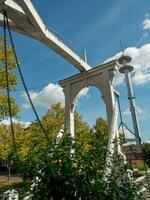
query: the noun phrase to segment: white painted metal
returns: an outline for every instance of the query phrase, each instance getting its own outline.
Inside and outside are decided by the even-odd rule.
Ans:
[[[115,90],[113,86],[113,84],[115,77],[115,73],[119,66],[115,59],[114,61],[109,62],[97,67],[80,74],[73,76],[59,82],[63,89],[65,96],[65,114],[66,112],[65,121],[65,131],[69,133],[70,133],[73,138],[75,137],[74,122],[74,114],[75,100],[80,91],[84,88],[90,86],[94,86],[98,88],[102,94],[102,97],[105,103],[106,107],[107,117],[109,127],[109,139],[107,148],[109,153],[108,154],[106,158],[106,164],[104,176],[108,175],[111,171],[112,160],[111,158],[114,154],[120,158],[123,164],[126,160],[124,155],[121,151],[119,140],[118,127],[118,106],[117,102],[115,98],[118,94]],[[111,151],[111,156],[110,154]]]
[[[120,70],[119,68],[120,73],[126,74],[125,75],[126,84],[128,93],[128,98],[130,105],[130,109],[133,125],[135,137],[136,144],[140,144],[140,131],[139,126],[137,113],[136,109],[135,98],[133,91],[131,79],[130,74],[130,72],[134,69],[133,66],[127,64],[131,61],[132,58],[128,56],[123,56],[125,55],[121,56],[118,60],[121,65]]]
[[[116,134],[117,128],[118,114],[118,110],[117,103],[116,103],[112,111],[112,118],[109,130],[109,138],[107,148],[108,151],[106,155],[106,160],[104,174],[104,179],[106,179],[107,180],[111,173],[111,168],[113,160],[113,157],[112,156],[114,155],[116,148],[115,150],[116,144]]]
[[[118,106],[117,101],[116,101],[114,106],[112,114],[112,118],[110,126],[109,137],[107,148],[108,151],[106,157],[105,169],[104,174],[104,178],[107,180],[111,173],[111,168],[113,161],[114,158],[112,157],[114,156],[119,159],[120,164],[125,164],[126,162],[126,156],[122,153],[120,143],[120,139],[118,129]]]
[[[58,54],[63,57],[69,62],[82,72],[83,71],[89,70],[91,67],[82,59],[66,45],[57,37],[51,32],[43,22],[30,0],[20,0],[16,2],[12,0],[0,0],[0,13],[3,14],[3,10],[6,10],[7,12],[10,23],[10,26],[12,30],[28,36],[40,41],[46,45]],[[3,19],[1,15],[0,18],[0,26],[3,26]]]
[[[118,142],[119,140],[118,129],[118,106],[116,101],[115,98],[118,94],[114,89],[113,84],[115,76],[115,73],[119,66],[118,65],[116,61],[117,60],[115,60],[108,63],[106,63],[93,69],[87,71],[81,74],[78,74],[74,76],[68,78],[59,82],[63,89],[65,96],[65,114],[66,112],[65,121],[65,131],[71,134],[71,135],[74,139],[75,134],[74,127],[74,114],[75,100],[80,91],[84,88],[90,86],[94,86],[98,88],[102,94],[103,99],[105,103],[109,128],[109,139],[107,148],[109,152],[111,152],[113,155],[115,150],[115,145],[114,141],[116,138]],[[125,157],[122,153],[120,148],[120,144],[121,143],[117,142],[117,150],[116,148],[117,153],[123,161],[124,163],[125,161]],[[106,164],[107,167],[110,162],[110,166],[111,164],[110,153],[108,157],[107,155]],[[108,167],[105,169],[108,170]]]
[[[128,97],[130,104],[130,109],[132,118],[133,124],[134,129],[135,137],[136,144],[140,144],[139,135],[139,126],[137,114],[136,109],[135,102],[135,98],[133,94],[133,91],[131,82],[130,75],[128,70],[125,70],[124,74],[125,72],[125,75],[126,83],[128,91]]]
[[[90,86],[94,86],[98,88],[101,91],[103,99],[106,105],[106,108],[107,116],[109,124],[111,124],[112,117],[112,113],[114,105],[115,100],[114,99],[114,94],[115,94],[113,86],[113,81],[115,77],[115,72],[118,68],[118,66],[116,60],[109,62],[97,67],[90,70],[83,72],[85,73],[75,75],[75,76],[70,77],[59,82],[59,83],[63,88],[65,96],[66,119],[65,123],[65,127],[67,132],[74,136],[74,109],[75,101],[76,97],[83,88]]]

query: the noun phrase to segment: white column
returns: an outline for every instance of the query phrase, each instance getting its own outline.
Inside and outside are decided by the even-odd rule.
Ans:
[[[103,84],[102,94],[104,101],[106,105],[107,121],[108,119],[109,132],[110,130],[110,129],[112,121],[113,114],[115,106],[115,100],[114,89],[112,83],[113,80],[111,80],[112,72],[111,72],[107,70],[108,71],[104,71],[103,74],[103,80],[102,84]]]
[[[71,96],[71,91],[70,84],[66,84],[64,89],[65,97],[65,131],[70,134],[72,135],[70,136],[74,138],[75,137],[74,122],[74,107],[73,100]]]

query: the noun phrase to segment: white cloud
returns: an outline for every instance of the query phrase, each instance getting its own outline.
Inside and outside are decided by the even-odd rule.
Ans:
[[[58,102],[62,103],[63,106],[64,104],[64,97],[63,90],[59,85],[50,83],[46,86],[39,92],[30,91],[29,93],[32,100],[34,104],[34,105],[43,107],[48,108],[52,105],[58,103]],[[24,108],[29,108],[30,106],[26,95],[24,92],[23,97],[24,97],[26,101],[23,105]]]
[[[17,124],[21,124],[22,125],[26,128],[32,123],[30,122],[21,121],[17,119],[12,118],[14,119],[12,119],[13,123]],[[1,121],[0,124],[9,125],[10,125],[10,120],[9,119],[5,119]]]
[[[142,42],[149,36],[150,26],[150,13],[146,13],[148,14],[145,14],[145,18],[143,22],[142,23],[142,29],[144,32],[143,31],[142,35],[140,39],[140,42]]]
[[[146,13],[145,18],[142,24],[143,28],[143,30],[150,30],[150,17],[148,13],[147,15]]]
[[[130,64],[134,66],[134,70],[132,74],[132,78],[135,85],[140,85],[145,84],[150,82],[150,58],[149,54],[150,50],[150,43],[144,45],[139,48],[135,47],[130,47],[126,49],[125,50],[125,54],[131,56],[132,58],[132,60]],[[116,73],[116,84],[120,84],[123,82],[124,76],[121,74],[120,73]],[[114,56],[104,61],[107,62],[114,59],[118,59],[122,54],[122,52],[119,52]]]
[[[65,104],[65,99],[64,95],[63,90],[58,84],[49,83],[48,85],[43,88],[44,89],[39,92],[31,91],[29,93],[34,105],[36,106],[40,106],[45,108],[49,108],[52,105],[60,102],[62,105],[63,107]],[[78,94],[77,99],[77,100],[83,97],[84,96],[88,97],[88,88],[85,88]],[[26,102],[23,105],[24,108],[29,108],[30,106],[29,102],[25,93],[24,92],[23,97],[24,97]]]
[[[136,107],[136,110],[138,114],[143,114],[144,112],[140,107]],[[131,114],[130,110],[128,109],[127,109],[123,111],[123,114],[127,116]]]
[[[127,109],[123,111],[123,115],[126,115],[127,116],[131,114],[129,107],[128,109]]]
[[[137,73],[133,78],[133,82],[137,85],[142,85],[150,82],[150,72],[147,73],[143,73],[141,71],[137,72]]]
[[[125,126],[124,129],[125,139],[134,139],[135,137]],[[119,133],[123,134],[123,132],[121,128],[119,129]]]
[[[129,130],[131,129],[127,129],[124,125],[123,130],[120,126],[119,133],[121,134],[125,137],[126,143],[122,145],[124,146],[128,145],[130,142],[134,142],[135,138],[135,137]]]
[[[143,34],[142,32],[142,35],[140,39],[140,43],[141,42],[149,36],[149,33],[148,32],[144,32]]]
[[[77,101],[83,97],[89,98],[89,93],[88,95],[89,88],[87,87],[85,88],[83,88],[79,93],[76,100]]]

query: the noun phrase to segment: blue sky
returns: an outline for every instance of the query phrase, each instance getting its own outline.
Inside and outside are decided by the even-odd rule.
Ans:
[[[99,0],[73,1],[67,0],[63,1],[57,0],[47,0],[43,1],[37,0],[33,0],[32,2],[46,25],[50,27],[77,45],[82,49],[86,49],[90,57],[88,59],[90,65],[95,66],[100,64],[107,60],[118,57],[121,50],[120,44],[120,40],[122,40],[125,53],[132,56],[133,60],[132,64],[135,66],[135,70],[132,74],[132,78],[137,107],[142,138],[146,141],[150,141],[150,55],[150,0],[140,0]],[[14,32],[13,35],[14,41],[25,79],[38,112],[42,117],[51,104],[55,103],[59,100],[63,102],[62,92],[58,85],[58,81],[75,74],[79,72],[77,69],[47,47],[41,43],[32,39]],[[98,89],[91,87],[88,91],[83,91],[78,98],[76,108],[83,116],[85,120],[91,124],[93,124],[96,118],[101,116],[106,118],[105,107]],[[23,86],[19,84],[16,92],[12,93],[16,97],[18,103],[21,107],[21,111],[19,120],[28,122],[35,119],[33,114],[27,103],[24,93],[22,90]],[[131,117],[127,111],[129,107],[127,96],[126,88],[122,78],[119,78],[116,87],[121,95],[120,99],[122,108],[124,122],[132,129]],[[84,55],[79,51],[80,56]]]

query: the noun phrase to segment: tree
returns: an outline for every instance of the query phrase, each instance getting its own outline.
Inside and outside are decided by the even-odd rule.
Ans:
[[[9,116],[8,102],[8,98],[6,94],[7,84],[6,78],[5,61],[4,46],[3,39],[4,38],[0,37],[0,120],[4,119],[4,118]],[[16,62],[14,56],[12,48],[8,45],[7,46],[7,56],[8,72],[9,88],[11,91],[15,90],[17,83],[17,78],[13,70],[16,66]],[[10,99],[12,112],[12,116],[17,116],[17,115],[19,112],[19,108],[17,104],[16,103],[15,99],[12,96]]]
[[[150,166],[150,143],[144,143],[143,146],[144,158],[149,168]]]
[[[106,146],[108,142],[108,122],[102,118],[100,117],[96,120],[96,124],[94,126],[94,131],[96,139],[100,142],[101,142],[101,146],[104,145],[102,146]]]
[[[89,127],[88,123],[85,122],[82,117],[79,113],[75,112],[75,139],[76,145],[78,145],[81,152],[79,153],[86,154],[86,152],[90,149],[91,145],[91,143],[90,145],[93,135],[92,129]]]
[[[64,108],[62,108],[60,103],[59,103],[52,105],[51,108],[50,108],[42,119],[43,120],[41,120],[46,132],[49,136],[52,141],[56,139],[57,135],[62,127],[64,123],[65,112]]]
[[[2,37],[0,37],[0,121],[4,119],[10,115],[9,107],[10,109],[11,107],[11,116],[17,116],[19,112],[19,107],[16,103],[16,100],[12,97],[11,96],[9,100],[8,97],[6,94],[6,90],[10,89],[8,90],[12,91],[15,90],[17,83],[17,78],[13,70],[16,66],[16,63],[14,55],[13,50],[8,44],[6,47],[7,55],[5,55],[4,45],[4,42]],[[0,159],[7,160],[11,160],[12,146],[10,143],[10,137],[9,128],[4,126],[1,126],[0,129],[4,129],[0,132],[1,141],[0,142],[0,146],[1,150]],[[9,181],[10,173],[10,167],[8,166],[9,173],[8,178]],[[6,68],[6,63],[5,56],[7,57],[7,71]],[[9,105],[10,102],[10,107]]]
[[[62,199],[90,200],[91,199],[95,200],[100,199],[105,200],[110,199],[114,200],[117,198],[121,200],[126,199],[142,199],[141,193],[136,191],[141,190],[139,186],[135,185],[133,181],[128,178],[124,179],[123,177],[127,174],[127,166],[118,166],[115,172],[116,168],[112,169],[112,173],[111,176],[107,177],[109,181],[105,181],[103,176],[104,164],[105,162],[106,142],[101,141],[108,136],[107,127],[107,122],[102,119],[97,120],[94,131],[91,130],[89,126],[77,112],[75,115],[76,123],[75,127],[76,137],[74,141],[68,134],[64,133],[62,138],[58,140],[56,138],[58,131],[62,126],[64,119],[64,109],[58,104],[51,107],[42,119],[42,122],[47,133],[50,139],[51,140],[47,141],[40,127],[37,122],[32,123],[27,129],[18,124],[14,125],[14,134],[15,132],[17,150],[19,157],[19,167],[22,173],[24,181],[28,183],[32,194],[32,199],[41,200],[41,199],[46,200],[53,198],[53,200]],[[12,146],[11,140],[10,142],[10,147]],[[9,148],[11,154],[11,148]],[[4,141],[5,137],[3,137]]]
[[[31,189],[31,194],[32,200],[47,200],[51,199],[56,200],[65,199],[80,200],[95,200],[99,199],[104,200],[110,199],[114,200],[118,199],[122,200],[129,199],[143,199],[142,195],[140,192],[141,187],[137,184],[135,184],[133,180],[129,178],[126,166],[117,166],[117,172],[116,168],[112,169],[111,176],[107,176],[107,181],[104,180],[103,174],[103,170],[98,169],[93,158],[95,156],[95,152],[89,151],[87,152],[87,156],[83,155],[77,155],[81,151],[76,151],[76,146],[74,142],[69,135],[65,134],[63,138],[56,144],[48,146],[45,151],[41,151],[33,157],[32,164],[33,169],[34,169],[32,186]],[[83,165],[78,165],[80,157]],[[72,155],[71,150],[74,149],[74,153]]]
[[[75,115],[75,128],[76,136],[74,141],[68,134],[64,133],[62,138],[58,140],[56,138],[58,132],[62,126],[64,119],[64,109],[58,104],[51,107],[42,119],[42,121],[51,141],[46,140],[37,122],[33,123],[29,128],[25,130],[29,135],[28,146],[28,152],[22,161],[21,166],[23,170],[24,179],[28,182],[32,195],[32,199],[41,200],[47,200],[52,198],[53,200],[62,199],[82,199],[80,200],[100,199],[105,200],[110,199],[114,200],[118,198],[119,200],[128,199],[142,199],[142,196],[139,191],[140,187],[133,182],[127,175],[127,166],[118,166],[112,169],[112,174],[108,177],[109,181],[104,180],[103,174],[105,159],[106,147],[108,135],[107,122],[101,118],[97,120],[93,131],[77,112]]]
[[[75,112],[75,135],[76,151],[78,151],[78,156],[80,155],[81,159],[77,158],[81,161],[77,164],[82,166],[82,158],[87,156],[87,153],[94,152],[95,156],[92,158],[99,168],[103,166],[105,159],[106,145],[107,141],[103,141],[103,137],[107,138],[108,133],[107,132],[107,122],[101,118],[96,121],[95,130],[93,131],[89,126],[77,112]],[[24,166],[29,164],[30,160],[36,155],[33,154],[39,154],[37,153],[43,150],[44,152],[47,147],[48,142],[38,122],[34,121],[29,127],[25,129],[21,124],[14,124],[14,131],[15,141],[17,149],[17,154],[20,160]],[[57,142],[57,135],[61,128],[64,122],[64,116],[65,112],[60,103],[59,103],[52,106],[41,119],[43,126],[52,146]],[[8,155],[15,155],[13,149],[13,145],[10,141],[8,144],[9,148]],[[8,126],[5,134],[9,135]],[[103,153],[103,159],[102,156],[102,151]],[[32,174],[30,170],[30,174]],[[11,137],[8,138],[11,139]]]
[[[46,113],[42,118],[41,121],[45,130],[45,131],[49,138],[52,143],[56,141],[57,136],[59,132],[63,127],[65,115],[65,111],[64,108],[62,108],[60,103],[56,103],[58,104],[52,105],[52,106]],[[88,145],[88,141],[91,137],[91,130],[89,126],[76,111],[75,113],[75,130],[76,140],[80,145],[81,143],[82,147],[86,149]],[[36,144],[40,141],[40,143],[41,145],[43,141],[44,142],[45,138],[44,140],[45,137],[40,127],[38,122],[34,122],[28,129],[27,131],[29,131],[32,135],[31,143]]]
[[[8,159],[10,156],[12,152],[11,143],[11,137],[9,133],[8,135],[9,130],[7,129],[9,129],[7,125],[2,125],[4,124],[0,125],[0,159],[4,160],[8,160]]]
[[[7,95],[3,93],[0,93],[0,120],[2,120],[7,117],[9,116],[8,99]],[[12,116],[17,116],[19,112],[19,108],[17,104],[16,103],[15,99],[14,98],[10,98],[11,106],[11,112]]]
[[[33,155],[33,157],[41,151],[45,151],[45,150],[49,141],[53,147],[53,144],[57,143],[57,136],[64,122],[64,116],[65,112],[60,103],[59,103],[52,106],[41,119],[42,124],[49,139],[48,141],[40,126],[38,122],[33,122],[29,127],[25,129],[19,124],[14,125],[15,135],[17,147],[17,152],[19,152],[19,156],[23,165],[28,165]],[[104,119],[97,120],[96,127],[96,131],[95,133],[77,112],[75,112],[75,135],[76,151],[78,151],[78,157],[80,154],[81,158],[77,158],[81,162],[77,164],[82,166],[82,158],[87,156],[87,153],[95,152],[95,156],[92,158],[97,165],[97,167],[103,166],[105,159],[106,145],[103,145],[107,142],[103,142],[103,135],[108,135],[107,130],[107,123]],[[102,156],[102,151],[103,153],[103,159]],[[32,174],[31,172],[27,174]]]

